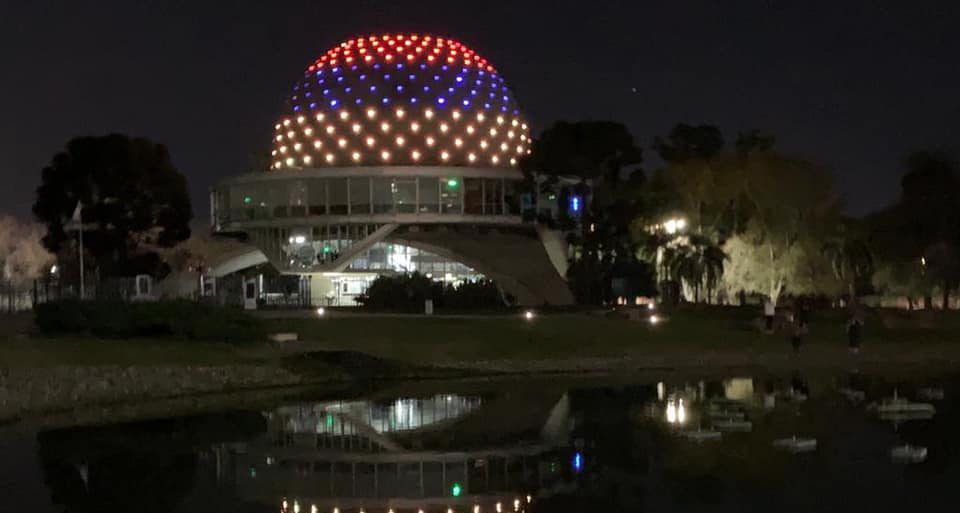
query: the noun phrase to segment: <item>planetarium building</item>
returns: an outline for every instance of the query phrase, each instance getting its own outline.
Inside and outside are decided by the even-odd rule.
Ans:
[[[273,129],[270,168],[221,182],[212,193],[214,231],[247,237],[279,273],[300,275],[308,285],[312,304],[349,304],[377,274],[418,271],[437,280],[456,282],[484,276],[493,280],[520,304],[567,304],[573,300],[563,277],[567,255],[560,236],[523,221],[522,211],[529,200],[520,193],[523,177],[516,164],[530,149],[530,128],[503,77],[491,63],[457,40],[426,35],[396,34],[355,38],[341,43],[310,64],[296,83]]]

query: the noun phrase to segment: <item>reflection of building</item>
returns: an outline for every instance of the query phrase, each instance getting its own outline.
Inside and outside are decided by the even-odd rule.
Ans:
[[[212,194],[214,228],[217,232],[243,234],[260,249],[264,258],[281,272],[304,276],[314,304],[335,301],[347,304],[377,273],[416,271],[453,283],[483,275],[492,279],[522,304],[571,303],[572,295],[552,262],[565,263],[565,249],[550,236],[546,244],[534,225],[523,222],[521,214],[521,174],[517,167],[518,159],[530,150],[530,130],[503,78],[485,59],[455,40],[428,36],[399,34],[351,39],[328,51],[308,67],[294,85],[285,111],[274,127],[270,171],[243,175],[221,183]]]
[[[530,501],[563,488],[565,458],[558,449],[559,438],[570,436],[567,397],[546,396],[521,399],[484,398],[446,394],[420,398],[393,399],[385,402],[355,401],[300,404],[282,407],[268,413],[268,435],[234,452],[236,492],[245,500],[279,505],[287,501],[287,511],[309,512],[313,506],[319,511],[367,512],[408,511],[470,511],[477,505],[484,511],[514,511],[515,500],[521,511]],[[498,418],[502,410],[518,411],[514,418]]]

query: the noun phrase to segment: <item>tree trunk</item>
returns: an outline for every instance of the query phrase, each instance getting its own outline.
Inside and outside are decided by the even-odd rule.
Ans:
[[[912,296],[908,295],[906,297],[908,304],[908,310],[913,312],[914,308],[914,302]]]
[[[923,296],[923,306],[925,310],[933,309],[932,308],[932,296],[929,292]]]

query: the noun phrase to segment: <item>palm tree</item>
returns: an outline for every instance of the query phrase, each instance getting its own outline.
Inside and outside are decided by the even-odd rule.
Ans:
[[[701,235],[692,235],[687,238],[681,239],[669,245],[664,249],[663,256],[664,264],[667,270],[667,274],[671,279],[684,283],[693,290],[694,302],[699,302],[701,288],[706,288],[708,301],[723,274],[724,263],[728,257],[720,247],[709,238]]]

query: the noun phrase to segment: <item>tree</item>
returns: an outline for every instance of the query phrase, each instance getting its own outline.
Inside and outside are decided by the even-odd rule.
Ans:
[[[888,292],[918,294],[923,296],[926,309],[930,308],[935,287],[941,292],[943,308],[949,307],[950,293],[960,285],[960,212],[956,207],[960,199],[960,168],[952,157],[940,151],[923,151],[910,154],[904,163],[907,170],[901,181],[901,194],[897,203],[869,217],[871,245],[875,247],[883,272],[876,284]],[[892,279],[903,280],[903,285],[893,284]]]
[[[839,234],[823,244],[823,251],[836,278],[846,285],[848,295],[851,302],[856,303],[858,296],[857,284],[868,282],[874,270],[873,259],[870,249],[864,239],[848,231],[845,225],[841,225]]]
[[[701,235],[692,235],[688,237],[680,237],[664,246],[663,255],[663,262],[669,278],[683,285],[692,292],[692,298],[694,302],[699,302],[701,289],[705,289],[708,302],[712,298],[713,292],[717,287],[724,272],[724,267],[727,256],[722,249],[709,238]]]
[[[58,252],[74,235],[68,233],[68,225],[78,204],[83,205],[84,244],[103,276],[127,276],[142,273],[158,274],[160,261],[156,256],[155,248],[170,247],[189,237],[192,214],[185,178],[173,166],[166,148],[149,140],[114,134],[101,137],[81,137],[70,140],[63,151],[55,155],[49,165],[44,168],[33,211],[37,219],[46,225],[47,233],[43,240],[44,246],[52,252]]]
[[[821,235],[815,232],[825,226],[832,226],[838,215],[839,203],[833,190],[831,177],[826,170],[809,162],[773,152],[752,152],[740,160],[736,178],[737,188],[749,206],[751,216],[744,231],[726,241],[723,247],[730,258],[730,264],[724,275],[725,284],[730,291],[742,290],[764,294],[776,304],[781,293],[788,290],[794,293],[817,292],[822,277],[813,263],[821,256],[811,248]]]
[[[531,154],[521,161],[521,169],[537,184],[539,175],[550,177],[575,177],[581,182],[557,193],[562,203],[573,195],[579,195],[585,207],[571,218],[562,208],[560,214],[563,227],[570,231],[568,241],[576,250],[567,274],[576,299],[582,303],[597,304],[612,300],[612,281],[616,273],[626,272],[630,281],[642,284],[650,274],[637,271],[636,247],[630,233],[630,226],[643,209],[642,190],[644,174],[634,169],[641,162],[642,152],[625,126],[611,122],[588,121],[574,123],[560,122],[547,129],[533,145]]]
[[[681,162],[689,160],[700,160],[712,158],[721,152],[724,146],[724,140],[721,132],[717,127],[705,124],[694,126],[681,123],[673,127],[667,137],[655,137],[653,148],[665,162]]]

